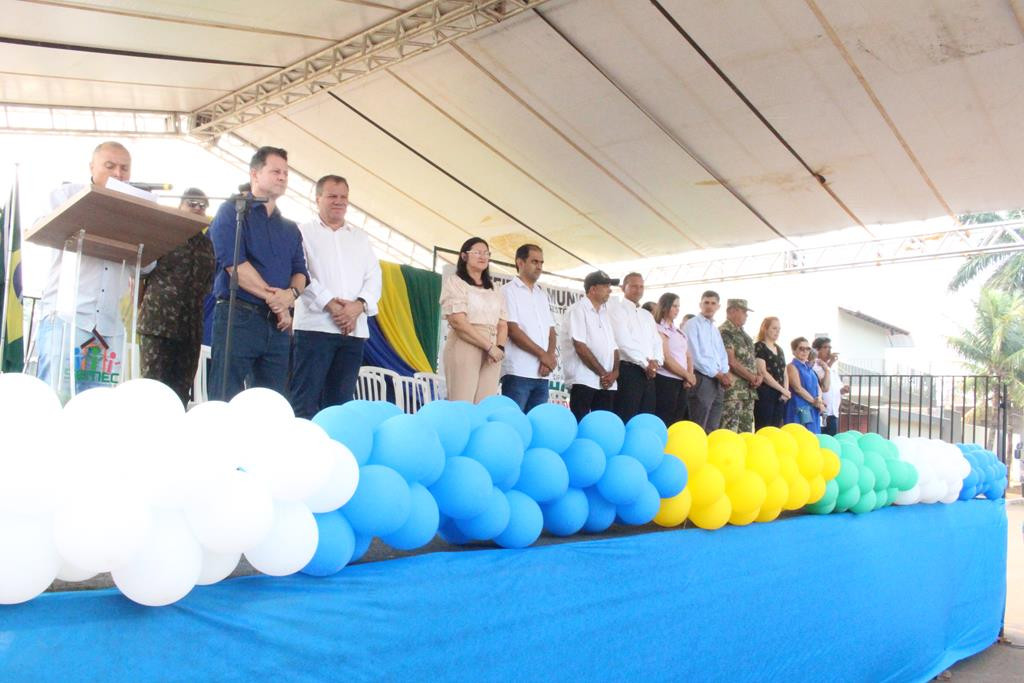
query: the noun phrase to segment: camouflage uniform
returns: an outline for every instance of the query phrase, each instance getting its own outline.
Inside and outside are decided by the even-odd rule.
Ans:
[[[159,259],[156,268],[144,278],[144,291],[137,328],[141,338],[141,376],[160,381],[172,388],[187,406],[197,368],[202,337],[203,299],[211,291],[215,265],[213,245],[204,231],[192,237],[186,243]]]
[[[746,380],[731,372],[733,383],[731,387],[725,390],[722,415],[720,427],[737,432],[752,432],[754,424],[753,413],[756,391]],[[752,373],[756,374],[754,343],[751,337],[741,328],[727,320],[719,327],[725,348],[732,349],[735,359]]]

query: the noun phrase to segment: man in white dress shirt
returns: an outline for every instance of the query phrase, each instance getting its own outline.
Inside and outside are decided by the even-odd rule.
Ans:
[[[620,280],[611,278],[602,271],[595,271],[586,276],[584,283],[585,296],[570,307],[566,314],[566,332],[562,344],[561,356],[565,383],[570,387],[570,408],[578,421],[593,410],[613,410],[619,372],[619,355],[607,307],[612,285],[618,285]]]
[[[658,369],[664,363],[664,353],[661,339],[652,314],[639,306],[644,292],[644,281],[641,274],[632,271],[621,280],[624,299],[609,306],[612,325],[621,360],[615,403],[615,411],[624,422],[641,412],[653,413],[655,406],[654,378]]]
[[[297,417],[310,418],[323,408],[344,403],[352,399],[363,356],[364,346],[369,335],[368,316],[376,315],[382,284],[380,265],[366,232],[345,222],[349,192],[348,182],[338,175],[327,175],[318,180],[316,192],[318,217],[300,226],[310,282],[295,305],[293,374],[291,380],[292,403]]]
[[[501,388],[502,394],[514,400],[524,412],[548,401],[549,391],[548,377],[558,364],[555,356],[556,334],[549,301],[546,293],[537,282],[542,272],[544,260],[541,248],[533,244],[524,244],[516,250],[515,261],[519,275],[502,287],[508,314],[509,337],[502,372]]]
[[[37,376],[57,388],[64,399],[69,398],[68,345],[72,340],[75,347],[75,378],[76,392],[100,386],[113,386],[119,382],[122,369],[122,348],[125,331],[119,308],[120,300],[129,291],[130,279],[127,265],[83,255],[80,264],[77,299],[74,304],[76,329],[71,340],[71,302],[58,306],[58,289],[64,302],[74,286],[72,259],[64,263],[63,250],[53,249],[50,258],[50,267],[39,305],[41,319],[35,343],[37,351]],[[89,166],[92,187],[105,187],[109,177],[128,183],[131,173],[131,157],[127,149],[119,142],[107,141],[95,147]],[[85,184],[67,183],[50,194],[50,210],[55,209],[84,188]]]

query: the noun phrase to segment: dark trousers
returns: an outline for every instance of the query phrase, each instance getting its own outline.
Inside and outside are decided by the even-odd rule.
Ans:
[[[655,414],[668,426],[680,421],[688,419],[687,391],[681,379],[673,378],[660,375],[656,375],[654,379],[655,393]]]
[[[293,408],[297,417],[311,418],[324,408],[345,403],[353,398],[359,371],[362,364],[365,339],[353,336],[315,331],[296,330],[294,334],[293,355],[293,372],[290,386]]]
[[[548,402],[549,396],[549,382],[547,378],[529,378],[512,375],[504,375],[501,380],[501,394],[514,400],[524,413],[528,412],[534,407]]]
[[[190,399],[197,369],[200,352],[200,341],[197,337],[192,340],[171,338],[152,335],[140,334],[140,361],[142,377],[159,381],[172,388],[186,407]]]
[[[582,384],[574,384],[570,390],[570,409],[578,421],[591,412],[598,410],[612,411],[614,405],[616,392],[611,390],[598,390]]]
[[[839,421],[837,416],[826,416],[825,425],[822,430],[823,434],[834,436],[838,433]]]
[[[286,396],[290,353],[290,335],[276,329],[276,316],[251,304],[236,305],[232,323],[232,337],[229,359],[225,354],[225,343],[227,332],[228,301],[222,300],[217,302],[214,313],[211,375],[209,375],[210,399],[229,400],[243,390],[247,376],[251,375],[251,386],[271,389]],[[223,372],[226,364],[228,370],[227,385],[222,387]]]
[[[655,406],[655,397],[654,380],[647,377],[645,369],[633,363],[622,361],[619,366],[619,373],[615,395],[615,411],[625,423],[639,412],[653,413]]]
[[[696,386],[688,392],[689,419],[698,424],[708,433],[719,428],[721,419],[724,397],[724,389],[717,379],[702,374],[698,372],[694,374],[697,380]]]
[[[754,406],[754,415],[755,431],[767,426],[781,427],[784,423],[786,403],[780,400],[780,392],[771,387],[762,384],[757,390],[758,394]]]

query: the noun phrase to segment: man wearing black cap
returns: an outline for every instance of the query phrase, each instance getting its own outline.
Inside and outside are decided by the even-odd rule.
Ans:
[[[141,338],[141,373],[143,377],[160,381],[172,388],[186,406],[197,368],[202,337],[202,301],[210,291],[215,267],[213,247],[204,229],[185,243],[161,258],[144,278],[139,318],[137,328]],[[209,202],[204,192],[190,187],[182,197],[179,208],[204,217]]]
[[[611,278],[602,271],[595,271],[586,276],[584,283],[585,296],[570,307],[566,314],[566,333],[563,338],[561,357],[565,382],[570,388],[570,408],[578,421],[593,410],[612,410],[619,371],[619,355],[607,307],[612,285],[619,285],[619,280]]]

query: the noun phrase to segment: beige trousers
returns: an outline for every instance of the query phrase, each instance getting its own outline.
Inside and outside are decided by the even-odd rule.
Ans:
[[[461,339],[454,330],[449,330],[443,353],[448,400],[462,400],[477,403],[488,396],[497,394],[501,367],[501,363],[491,363],[486,352],[474,345]],[[496,338],[496,327],[487,325],[474,325],[474,328],[493,343]]]

